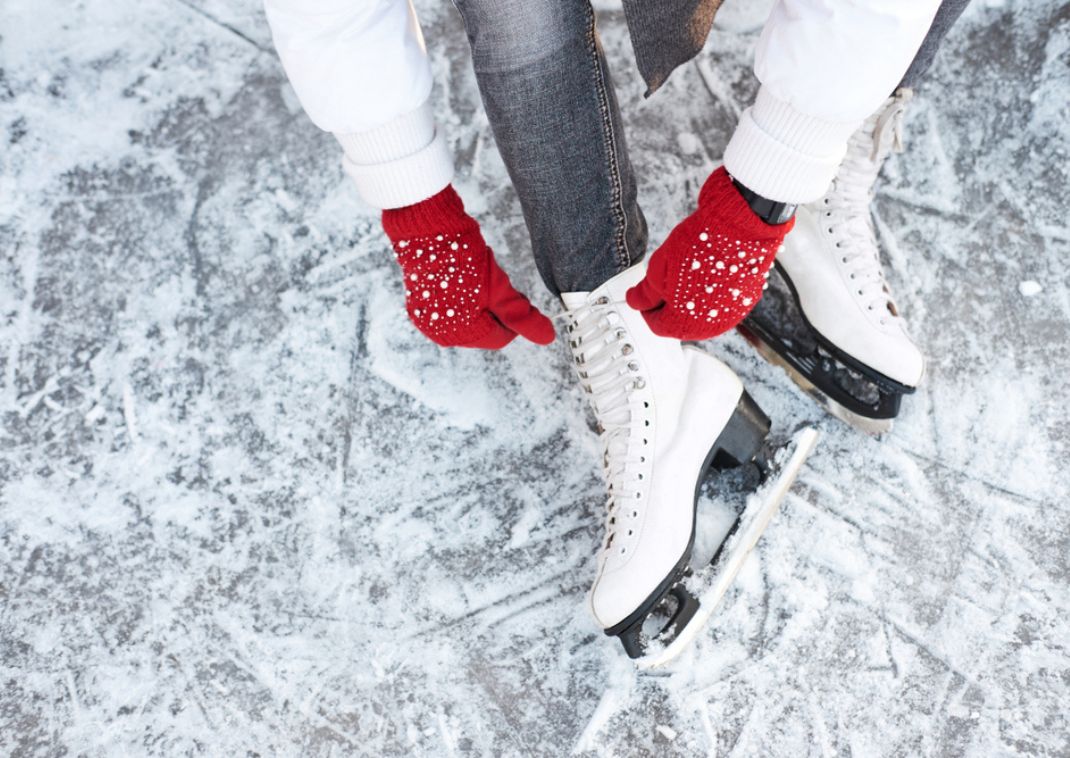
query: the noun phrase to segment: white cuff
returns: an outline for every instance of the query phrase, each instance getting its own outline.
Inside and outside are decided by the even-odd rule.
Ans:
[[[724,163],[728,173],[749,189],[761,196],[779,202],[802,204],[816,200],[826,192],[846,152],[847,141],[861,122],[832,122],[802,113],[786,102],[778,99],[763,85],[753,106],[745,110],[724,154]]]
[[[345,151],[344,166],[348,174],[352,177],[363,200],[371,206],[382,209],[403,207],[414,204],[430,197],[447,186],[452,181],[454,169],[452,159],[443,135],[436,131],[430,104],[426,103],[419,108],[371,131],[335,135]]]

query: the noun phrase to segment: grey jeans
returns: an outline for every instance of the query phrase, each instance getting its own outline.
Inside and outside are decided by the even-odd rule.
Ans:
[[[618,104],[595,26],[595,15],[589,0],[453,0],[465,24],[480,92],[498,147],[518,195],[529,232],[536,264],[547,287],[553,292],[590,291],[643,258],[647,243],[647,225],[637,199],[637,183],[628,155]],[[900,86],[914,86],[929,68],[944,36],[970,0],[944,0],[932,28]]]

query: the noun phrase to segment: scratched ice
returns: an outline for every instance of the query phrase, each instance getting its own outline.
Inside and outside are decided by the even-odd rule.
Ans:
[[[721,612],[673,673],[639,678],[584,610],[602,523],[598,445],[561,343],[544,350],[520,341],[500,354],[437,350],[406,322],[403,281],[373,212],[358,205],[333,140],[310,125],[285,81],[255,1],[5,0],[0,14],[0,755],[458,755],[1065,756],[1070,754],[1070,512],[1070,382],[1070,236],[1065,219],[1070,167],[1070,6],[1056,0],[977,1],[954,31],[905,123],[909,149],[887,165],[874,208],[892,287],[931,360],[927,378],[890,436],[877,442],[828,419],[735,335],[705,346],[736,369],[782,431],[804,421],[819,425],[825,438]],[[705,52],[644,101],[619,7],[600,2],[600,29],[616,78],[654,242],[690,210],[696,190],[721,154],[739,110],[756,91],[749,65],[762,8],[728,0]],[[458,187],[516,284],[549,311],[557,307],[538,283],[518,207],[482,112],[458,18],[450,4],[418,1],[439,83],[435,107],[458,160]],[[709,490],[701,511],[722,521],[725,507]]]

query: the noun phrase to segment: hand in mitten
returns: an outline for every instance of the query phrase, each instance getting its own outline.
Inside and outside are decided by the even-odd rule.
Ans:
[[[711,173],[700,192],[697,210],[677,225],[666,240],[651,256],[645,278],[626,292],[627,303],[641,313],[654,334],[688,340],[698,340],[716,336],[738,325],[760,299],[776,254],[795,219],[778,225],[765,224],[751,209],[723,167]]]
[[[511,285],[508,277],[497,264],[474,219],[465,213],[462,200],[450,185],[434,196],[412,206],[385,210],[382,215],[383,227],[391,241],[404,276],[406,293],[406,309],[411,320],[424,335],[440,346],[501,349],[519,334],[538,344],[550,344],[555,337],[552,322]]]

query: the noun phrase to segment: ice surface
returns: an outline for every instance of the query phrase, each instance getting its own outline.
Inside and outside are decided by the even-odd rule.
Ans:
[[[1070,6],[1055,0],[976,3],[954,30],[907,118],[908,151],[887,165],[875,209],[893,287],[931,361],[927,378],[886,440],[867,439],[828,419],[735,335],[708,345],[735,368],[782,430],[809,421],[824,431],[821,445],[715,621],[670,677],[638,677],[584,610],[603,515],[597,444],[561,344],[545,350],[520,342],[497,354],[437,350],[407,325],[400,280],[373,213],[359,207],[332,140],[307,122],[281,72],[259,6],[250,1],[6,0],[0,8],[0,662],[0,753],[7,755],[605,755],[864,756],[1070,754],[1070,430],[1070,300],[1067,189],[1070,181]],[[748,61],[761,24],[761,6],[729,0],[704,54],[644,101],[619,8],[599,1],[602,37],[615,74],[653,240],[662,239],[722,153],[737,114],[756,91]],[[516,283],[552,311],[551,297],[538,285],[518,207],[481,110],[458,18],[449,4],[419,1],[439,82],[437,109],[458,159],[460,189]]]

